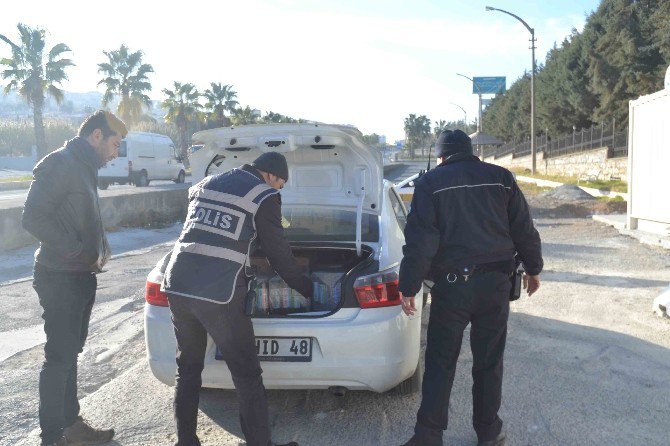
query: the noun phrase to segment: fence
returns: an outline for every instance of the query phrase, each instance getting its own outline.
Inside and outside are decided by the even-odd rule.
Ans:
[[[613,158],[628,156],[628,129],[616,132],[614,120],[611,126],[597,125],[588,129],[574,130],[572,134],[563,135],[557,138],[551,138],[546,132],[536,137],[536,152],[544,152],[544,157],[548,158],[581,152],[604,147],[608,147],[608,157]],[[515,157],[531,154],[530,140],[520,142],[508,143],[498,147],[485,147],[483,151],[484,157],[494,156],[499,157],[513,153]]]

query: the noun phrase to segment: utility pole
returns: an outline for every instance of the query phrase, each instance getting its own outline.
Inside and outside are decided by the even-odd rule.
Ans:
[[[535,87],[534,89],[536,66],[535,56],[536,42],[534,30],[522,19],[518,16],[514,14],[504,10],[487,6],[485,6],[486,11],[498,11],[513,17],[522,23],[527,29],[531,35],[530,43],[531,41],[532,66],[531,77],[531,146],[532,168],[531,170],[533,175],[536,173],[536,152],[535,129]]]

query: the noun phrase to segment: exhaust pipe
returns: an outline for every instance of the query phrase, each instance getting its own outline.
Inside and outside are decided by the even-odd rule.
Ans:
[[[329,390],[331,394],[338,397],[342,397],[346,395],[347,391],[347,388],[340,386],[332,386],[327,390]]]

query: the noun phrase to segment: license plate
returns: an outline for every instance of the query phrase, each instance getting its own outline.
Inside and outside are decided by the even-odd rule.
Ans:
[[[311,362],[312,358],[312,338],[271,337],[256,337],[256,349],[260,361],[297,362]],[[218,348],[217,349],[215,358],[218,360],[224,360]]]

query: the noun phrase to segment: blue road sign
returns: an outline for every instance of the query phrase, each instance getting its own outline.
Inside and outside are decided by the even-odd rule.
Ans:
[[[497,94],[504,93],[506,89],[506,77],[473,77],[473,94]]]

